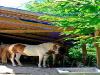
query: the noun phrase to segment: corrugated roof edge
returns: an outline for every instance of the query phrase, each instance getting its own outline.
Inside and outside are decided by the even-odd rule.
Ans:
[[[64,18],[62,17],[57,15],[51,14],[40,12],[34,12],[27,10],[15,8],[8,7],[2,6],[0,6],[0,9],[11,10],[11,11],[15,11],[28,14],[35,15],[39,16],[46,15],[54,16]]]
[[[3,9],[13,11],[24,13],[34,15],[40,16],[45,14],[42,13],[38,13],[26,10],[15,8],[8,7],[0,6],[0,9]]]
[[[21,13],[33,15],[40,16],[45,15],[45,13],[38,12],[34,12],[26,10],[18,9],[19,8],[14,8],[8,7],[0,6],[0,9],[5,10],[12,11],[16,12],[14,11]],[[38,21],[43,24],[51,25],[51,23],[47,21]],[[48,13],[48,15],[49,15],[49,14]],[[48,23],[47,24],[47,22],[48,22]]]

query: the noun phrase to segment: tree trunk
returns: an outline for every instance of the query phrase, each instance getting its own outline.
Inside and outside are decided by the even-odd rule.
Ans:
[[[86,44],[83,44],[82,47],[82,61],[85,66],[86,63],[86,59],[87,55]]]
[[[95,43],[96,51],[97,64],[97,67],[100,68],[100,46],[99,45],[100,43]],[[100,36],[100,30],[96,30],[95,34],[95,38],[97,36]]]

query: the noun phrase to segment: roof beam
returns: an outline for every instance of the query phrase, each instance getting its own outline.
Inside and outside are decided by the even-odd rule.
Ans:
[[[0,33],[30,33],[43,32],[60,32],[56,30],[0,30]]]
[[[0,8],[0,12],[1,14],[5,14],[11,16],[15,16],[19,18],[22,18],[33,19],[33,18],[38,19],[39,15],[35,14],[35,13],[22,10],[17,10],[5,8]]]
[[[42,30],[43,30],[43,28],[32,26],[27,25],[18,23],[15,22],[15,23],[4,21],[0,21],[0,29],[11,29],[9,30],[13,29],[17,30],[15,29],[28,29],[39,30],[37,29]]]
[[[10,18],[11,19],[4,17],[0,17],[0,22],[5,22],[7,24],[11,23],[12,24],[16,24],[21,26],[25,25],[23,26],[27,26],[31,27],[29,26],[37,28],[48,29],[57,30],[61,31],[62,29],[60,27],[47,25],[45,24],[36,23],[32,22],[27,22],[23,21]]]
[[[17,34],[7,33],[10,35],[22,37],[24,37],[32,39],[37,38],[35,39],[44,40],[50,41],[54,40],[54,39],[47,37],[43,36],[45,37],[36,35],[27,34],[21,33],[23,34]]]
[[[35,39],[31,39],[23,37],[15,36],[4,34],[0,34],[0,36],[12,38],[16,39],[25,40],[33,42],[40,42],[41,43],[46,41],[44,41]]]

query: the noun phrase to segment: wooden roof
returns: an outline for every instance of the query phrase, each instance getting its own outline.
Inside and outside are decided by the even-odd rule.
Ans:
[[[52,26],[51,23],[47,22],[49,21],[44,21],[37,18],[41,15],[42,15],[44,14],[40,14],[27,11],[23,10],[16,9],[3,7],[0,7],[0,39],[1,39],[0,41],[4,40],[5,41],[7,39],[15,39],[21,40],[25,41],[24,40],[33,42],[37,42],[41,43],[43,42],[54,41],[54,40],[59,38],[59,33],[62,32],[63,29],[56,26]],[[7,38],[5,39],[3,38]]]
[[[23,30],[25,31],[23,32],[22,30],[22,33],[25,33],[30,32],[30,33],[35,32],[60,32],[63,30],[60,28],[55,26],[49,25],[50,23],[49,22],[38,19],[39,16],[41,16],[35,13],[25,11],[16,9],[17,10],[8,8],[0,7],[0,30],[4,30],[4,31],[4,33],[7,32],[5,33],[9,32],[7,33],[12,32],[10,33],[14,32],[12,33],[19,33],[17,31],[10,31],[13,30],[21,30],[19,32],[20,34],[22,29]],[[6,32],[5,29],[7,30]],[[3,32],[3,31],[0,31],[1,32]]]

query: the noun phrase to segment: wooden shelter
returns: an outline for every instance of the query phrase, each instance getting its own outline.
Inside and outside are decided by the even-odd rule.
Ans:
[[[60,32],[64,31],[63,30],[63,29],[56,26],[52,26],[52,24],[50,22],[39,19],[39,15],[40,16],[45,14],[37,13],[35,13],[28,11],[17,9],[5,7],[0,6],[0,42],[9,43],[13,43],[18,42],[27,43],[31,44],[36,43],[36,44],[46,42],[54,41],[61,38],[61,36],[59,36]],[[100,47],[97,47],[97,66],[100,67]],[[86,51],[82,50],[84,51],[83,54],[83,55],[86,54]],[[99,36],[100,36],[100,34],[95,34]],[[71,28],[67,29],[67,30],[71,30],[69,29]]]
[[[8,38],[14,39],[25,40],[33,42],[43,43],[42,42],[54,41],[54,40],[59,38],[59,33],[62,32],[63,29],[56,26],[52,26],[52,24],[50,22],[38,19],[40,18],[38,17],[45,14],[35,13],[28,11],[17,9],[5,7],[0,6],[0,34],[1,40],[5,40]],[[2,38],[5,37],[6,39]]]

